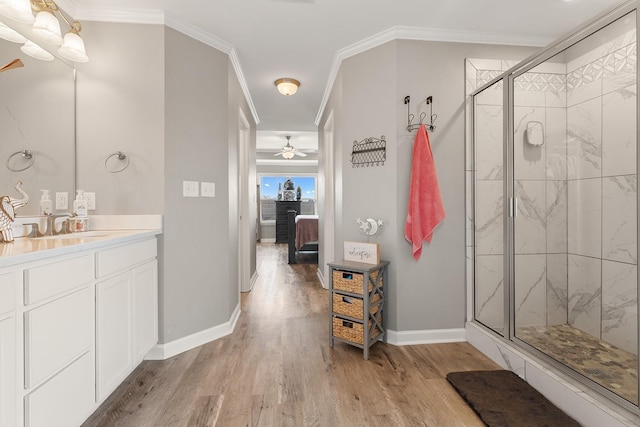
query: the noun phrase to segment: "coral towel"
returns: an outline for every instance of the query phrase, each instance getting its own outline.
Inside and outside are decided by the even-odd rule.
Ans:
[[[433,230],[444,220],[446,215],[442,201],[439,188],[435,165],[425,125],[421,125],[418,129],[414,144],[408,206],[408,212],[405,227],[405,237],[412,245],[412,251],[414,259],[419,260],[422,250],[422,241],[431,242]]]

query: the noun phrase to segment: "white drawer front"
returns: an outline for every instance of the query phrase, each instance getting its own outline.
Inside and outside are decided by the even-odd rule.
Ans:
[[[157,242],[155,238],[147,240],[126,246],[122,246],[102,251],[97,253],[97,278],[102,278],[116,272],[124,270],[142,262],[156,257],[157,253]]]
[[[94,294],[92,286],[79,291],[25,313],[25,387],[30,388],[36,385],[79,356],[92,348],[94,329]]]
[[[93,258],[90,253],[78,257],[61,260],[48,264],[32,268],[25,271],[25,305],[30,305],[78,287],[91,281],[94,273]]]
[[[68,367],[25,398],[25,427],[57,427],[78,426],[89,416],[95,406],[94,391],[95,384],[94,367],[92,353],[87,353]]]
[[[6,313],[15,309],[17,302],[17,291],[20,284],[20,278],[17,272],[14,271],[10,272],[0,272],[0,314]]]

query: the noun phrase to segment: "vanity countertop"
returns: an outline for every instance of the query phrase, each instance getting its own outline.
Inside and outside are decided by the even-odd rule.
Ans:
[[[40,238],[30,238],[24,237],[16,238],[13,243],[0,243],[0,267],[5,267],[26,262],[35,261],[47,257],[70,254],[82,251],[97,249],[115,244],[119,244],[156,236],[163,232],[159,229],[152,230],[106,230],[83,232]]]

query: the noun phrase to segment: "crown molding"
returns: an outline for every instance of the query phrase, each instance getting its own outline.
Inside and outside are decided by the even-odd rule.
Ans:
[[[201,29],[178,18],[174,15],[167,12],[165,15],[165,25],[174,29],[190,37],[216,49],[228,54],[251,113],[256,125],[260,122],[259,118],[250,94],[249,89],[240,64],[236,49],[229,43]]]
[[[87,7],[76,7],[72,0],[62,0],[69,5],[69,13],[77,19],[88,21],[145,24],[156,24],[165,25],[194,39],[225,53],[229,56],[232,65],[251,113],[256,125],[260,122],[255,106],[251,97],[247,83],[235,48],[229,43],[185,21],[166,11],[153,9],[126,9]]]
[[[337,51],[330,71],[329,77],[315,122],[316,126],[319,126],[342,61],[348,58],[394,40],[408,40],[465,43],[482,44],[491,44],[542,47],[553,40],[546,37],[524,37],[520,35],[491,33],[467,31],[456,31],[417,27],[395,26],[341,49]]]
[[[76,19],[87,21],[123,23],[148,24],[164,24],[165,18],[165,11],[157,9],[122,9],[107,7],[81,7],[74,7]]]
[[[72,0],[57,0],[56,3],[60,9],[62,9],[64,12],[73,17],[75,17],[77,8],[74,1]]]

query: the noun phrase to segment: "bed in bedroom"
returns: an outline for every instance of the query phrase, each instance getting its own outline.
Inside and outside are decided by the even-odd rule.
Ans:
[[[288,263],[293,264],[305,262],[318,263],[318,215],[298,215],[295,210],[288,210]]]

